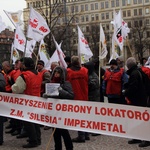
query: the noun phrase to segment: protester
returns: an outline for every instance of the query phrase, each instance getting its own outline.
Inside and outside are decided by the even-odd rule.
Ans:
[[[46,92],[43,96],[47,98],[47,97],[63,99],[74,99],[74,95],[71,84],[69,83],[71,82],[66,81],[66,70],[63,68],[59,66],[58,66],[56,67],[55,67],[52,73],[51,80],[50,82],[53,83],[60,83],[59,91],[58,89],[59,94],[54,96],[53,94],[53,96],[47,95]],[[56,128],[54,133],[55,150],[62,150],[62,144],[61,137],[62,135],[65,144],[66,150],[73,150],[73,146],[70,135],[67,129]]]
[[[108,102],[111,103],[121,104],[125,104],[125,100],[123,99],[122,98],[122,91],[124,88],[124,84],[128,81],[128,77],[126,73],[125,74],[124,69],[118,67],[117,61],[114,59],[113,58],[110,62],[110,68],[107,69],[104,76],[103,86],[102,89],[103,87],[103,92],[106,93],[106,94],[108,98]]]
[[[42,82],[42,78],[40,74],[35,70],[35,65],[33,59],[26,57],[24,57],[23,60],[24,70],[20,76],[17,79],[15,83],[15,84],[12,85],[12,89],[13,93],[23,93],[27,95],[37,96],[40,97],[41,87]],[[41,136],[40,125],[35,123],[27,122],[25,120],[24,125],[28,134],[29,139],[27,144],[23,145],[23,148],[27,148],[38,147],[36,146],[41,145]]]
[[[127,67],[128,69],[127,74],[129,75],[129,79],[127,84],[125,86],[125,90],[123,90],[123,93],[125,96],[128,104],[131,105],[145,107],[147,106],[147,99],[148,97],[145,89],[144,84],[141,73],[141,69],[139,68],[138,67],[136,61],[134,57],[129,57],[126,62]],[[150,142],[146,141],[136,140],[138,139],[133,139],[128,141],[128,145],[129,144],[141,143],[139,145],[139,147],[146,147],[150,145]]]
[[[102,88],[103,79],[104,79],[105,70],[100,66],[100,70],[99,71],[99,66],[100,64],[99,59],[94,59],[93,62],[94,63],[94,67],[95,71],[99,78],[100,75],[100,102],[104,102],[104,96]]]
[[[1,64],[0,66],[0,92],[4,92],[5,91],[5,87],[6,83],[3,73],[1,72],[2,68]],[[0,145],[2,145],[4,141],[3,140],[3,125],[4,119],[1,115],[0,117]]]
[[[11,87],[15,82],[18,77],[21,73],[20,70],[16,69],[17,70],[14,70],[9,62],[10,61],[4,61],[2,64],[3,69],[5,73],[4,75],[6,82],[5,91],[9,93],[12,93],[12,91]],[[5,128],[10,128],[10,130],[9,131],[5,131],[5,133],[11,133],[12,136],[18,135],[20,133],[21,129],[21,124],[20,120],[14,119],[10,119],[10,124]]]
[[[67,64],[67,68],[70,68],[71,66],[71,57],[70,56],[66,56],[64,59]]]
[[[124,58],[121,54],[121,56],[118,56],[116,59],[117,63],[119,68],[123,68],[126,72],[127,70],[127,68],[124,62]]]
[[[94,67],[94,63],[92,62],[88,62],[84,64],[84,67],[88,69],[88,100],[91,101],[100,102],[100,90],[99,79],[96,73],[95,72]]]
[[[45,64],[43,60],[38,60],[37,65],[37,71],[41,74],[43,81],[42,80],[41,91],[41,97],[45,92],[45,84],[50,82],[50,72],[48,70],[44,69]]]
[[[79,62],[79,57],[77,56],[72,56],[71,59],[71,67],[69,68],[67,68],[67,78],[70,82],[72,85],[74,94],[75,94],[74,100],[88,101],[88,71],[85,67],[81,67],[80,60]],[[80,131],[78,131],[78,137],[77,137],[71,140],[74,142],[85,142],[85,140],[90,140],[89,135],[89,133]]]
[[[88,70],[88,100],[91,101],[96,102],[100,102],[100,87],[98,75],[96,73],[94,67],[94,63],[92,62],[88,62],[84,64],[84,68],[85,66]],[[92,133],[92,136],[96,136],[100,134],[98,134]]]
[[[59,66],[59,63],[57,62],[52,62],[50,68],[52,74],[52,70],[53,71],[55,67]]]

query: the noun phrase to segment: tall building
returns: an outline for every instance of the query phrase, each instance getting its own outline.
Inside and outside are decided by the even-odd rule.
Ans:
[[[136,53],[141,51],[141,48],[144,52],[142,56],[146,56],[150,55],[149,49],[150,47],[149,43],[150,29],[149,31],[150,23],[150,0],[39,0],[26,0],[27,6],[24,10],[24,21],[27,23],[29,15],[29,6],[31,5],[37,10],[41,12],[46,17],[51,28],[55,26],[57,32],[52,32],[59,34],[58,30],[62,27],[66,27],[65,37],[65,42],[64,40],[66,53],[71,54],[69,55],[77,54],[77,41],[78,43],[77,34],[77,23],[81,29],[88,41],[92,51],[93,51],[95,57],[99,55],[98,51],[99,49],[99,24],[101,23],[103,27],[105,34],[107,42],[107,46],[109,53],[106,59],[109,59],[111,54],[111,39],[113,31],[113,27],[110,23],[113,19],[113,13],[114,9],[117,13],[121,8],[122,12],[122,17],[127,24],[131,31],[128,36],[128,40],[125,40],[124,47],[124,52],[125,58],[132,55],[137,57]],[[119,52],[121,56],[122,52]]]

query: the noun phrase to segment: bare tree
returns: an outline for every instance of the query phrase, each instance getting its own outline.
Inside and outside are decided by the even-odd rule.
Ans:
[[[147,37],[148,27],[146,26],[145,19],[141,17],[139,18],[133,19],[130,33],[132,38],[131,42],[131,46],[134,50],[134,51],[140,61],[143,58],[144,54],[144,53],[148,51],[150,46],[150,39]]]

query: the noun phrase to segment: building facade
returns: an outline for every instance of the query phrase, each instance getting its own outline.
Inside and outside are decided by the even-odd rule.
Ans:
[[[14,39],[14,32],[9,30],[10,29],[7,29],[3,30],[0,34],[0,63],[4,61],[5,60],[6,60],[10,61],[11,53],[11,46]]]
[[[128,36],[128,40],[125,41],[124,48],[124,55],[127,57],[132,55],[136,56],[136,50],[135,52],[136,47],[134,46],[133,41],[138,41],[134,39],[138,33],[133,33],[133,31],[140,30],[140,34],[142,39],[139,41],[143,42],[143,39],[147,39],[149,42],[150,30],[149,31],[150,23],[150,0],[39,0],[26,0],[27,6],[24,10],[24,20],[26,24],[29,16],[29,6],[31,5],[36,9],[34,10],[43,11],[43,15],[48,18],[49,22],[51,22],[50,27],[54,26],[57,27],[67,26],[66,31],[66,39],[69,34],[74,35],[68,39],[70,40],[66,43],[71,43],[68,48],[66,44],[66,51],[70,51],[69,55],[77,54],[77,41],[78,43],[77,34],[77,25],[79,25],[83,33],[87,39],[92,50],[95,56],[99,56],[98,55],[99,28],[98,28],[100,23],[102,24],[105,34],[107,42],[107,46],[110,54],[106,58],[109,59],[111,54],[111,39],[113,31],[113,27],[110,23],[113,19],[113,13],[114,9],[117,13],[121,8],[122,12],[122,17],[127,24],[130,29],[131,27],[131,32]],[[144,50],[143,56],[150,56],[149,47],[148,45]],[[55,25],[52,21],[53,19],[56,20]],[[94,44],[95,40],[97,42]],[[55,32],[58,34],[60,33]]]

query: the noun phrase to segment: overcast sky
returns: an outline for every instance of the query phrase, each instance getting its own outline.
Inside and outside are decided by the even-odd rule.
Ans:
[[[5,24],[8,26],[12,26],[10,27],[14,28],[13,24],[11,22],[6,15],[3,10],[10,11],[10,12],[14,12],[19,10],[23,10],[23,8],[26,8],[26,4],[25,0],[0,0],[0,16],[2,17],[2,21],[6,23]],[[22,13],[22,17],[23,19],[23,15]]]

